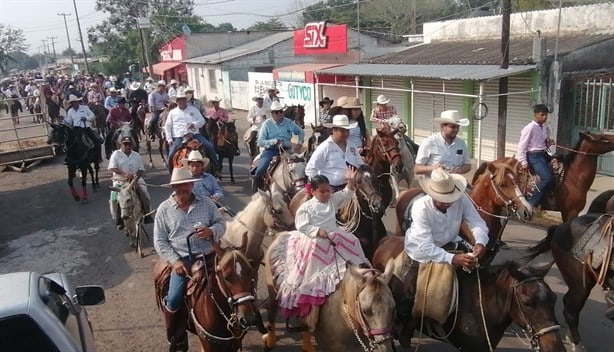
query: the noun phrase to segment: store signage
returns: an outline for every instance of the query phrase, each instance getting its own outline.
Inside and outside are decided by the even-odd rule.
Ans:
[[[314,84],[310,83],[287,82],[283,81],[276,81],[276,86],[280,91],[281,100],[282,104],[289,106],[292,105],[302,105],[305,109],[305,123],[307,124],[311,123],[316,124],[316,115],[315,88]]]
[[[347,24],[337,25],[329,25],[325,22],[315,22],[306,24],[304,29],[294,31],[294,51],[295,55],[313,55],[324,54],[347,53]]]

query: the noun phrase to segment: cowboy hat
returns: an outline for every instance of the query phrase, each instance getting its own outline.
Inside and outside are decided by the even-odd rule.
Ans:
[[[151,82],[155,81],[154,80],[152,77],[148,77],[144,80]]]
[[[331,104],[332,106],[333,101],[334,100],[332,100],[328,97],[324,97],[323,99],[319,101],[320,108],[321,107],[323,106],[321,105],[327,104]]]
[[[71,94],[70,94],[67,101],[68,103],[77,102],[81,101],[82,99],[82,98],[75,96],[77,95]]]
[[[108,90],[109,93],[116,93],[119,91],[114,87],[110,87]]]
[[[165,86],[167,85],[165,80],[161,80],[157,82],[157,86]]]
[[[433,119],[435,124],[452,124],[465,127],[469,125],[470,121],[466,118],[462,118],[460,114],[457,110],[446,110],[441,113],[440,118]]]
[[[281,110],[285,109],[285,105],[283,105],[279,102],[277,101],[273,101],[270,108],[270,111],[283,111]]]
[[[194,92],[194,88],[190,87],[191,86],[187,86],[182,90],[187,93],[188,92]]]
[[[337,98],[333,106],[331,107],[342,107],[347,103],[348,99],[348,97],[346,96],[342,96],[338,98]]]
[[[171,177],[169,184],[163,184],[162,186],[166,187],[170,187],[174,185],[196,182],[198,179],[192,176],[190,171],[185,167],[178,168],[174,168]]]
[[[174,79],[173,79],[170,81],[170,85],[177,84],[178,82]]]
[[[135,82],[137,81],[133,82],[130,86],[130,90],[136,90],[140,88],[141,84],[140,82]]]
[[[437,168],[432,171],[430,176],[419,180],[420,185],[425,192],[435,200],[444,203],[452,203],[460,198],[466,189],[467,185],[467,181],[464,176],[456,174],[450,174],[441,168]]]
[[[269,87],[271,88],[267,88],[267,93],[271,91],[275,91],[278,95],[280,93],[278,89],[273,87]]]
[[[123,138],[122,136],[120,143],[124,144],[125,143],[134,143],[134,141],[132,137],[130,136],[124,136]]]
[[[387,104],[391,101],[383,95],[379,95],[376,100],[375,103],[381,105]]]
[[[348,98],[345,104],[342,105],[342,108],[347,109],[358,109],[362,108],[363,104],[361,102],[359,98]]]
[[[332,120],[332,123],[323,123],[323,126],[327,128],[339,128],[350,129],[355,128],[358,124],[359,123],[355,122],[350,123],[349,120],[348,116],[344,115],[335,115]]]
[[[213,98],[209,99],[209,102],[220,102],[222,99],[216,96]]]
[[[197,150],[192,150],[189,154],[187,159],[184,160],[189,164],[191,162],[201,162],[203,163],[203,167],[206,168],[209,164],[210,162],[208,158],[202,156],[202,154]]]
[[[253,98],[252,96],[252,101],[262,100],[265,98],[262,96],[254,96]]]
[[[183,99],[183,98],[187,99],[187,96],[185,90],[179,90],[176,95],[175,98],[178,99]]]

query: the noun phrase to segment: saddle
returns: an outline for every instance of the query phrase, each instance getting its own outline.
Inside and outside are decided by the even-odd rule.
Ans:
[[[556,211],[560,210],[555,198],[558,189],[564,180],[565,172],[564,164],[557,160],[561,160],[562,156],[556,156],[551,160],[551,164],[554,174],[554,185],[550,191],[542,199],[542,209],[547,210]],[[539,176],[535,174],[531,168],[528,172],[520,173],[519,175],[520,187],[524,194],[528,197],[536,191],[536,186]]]
[[[588,265],[595,276],[597,283],[603,287],[608,270],[614,270],[614,258],[612,252],[614,241],[614,214],[603,214],[590,225],[572,249],[573,256],[579,261]]]

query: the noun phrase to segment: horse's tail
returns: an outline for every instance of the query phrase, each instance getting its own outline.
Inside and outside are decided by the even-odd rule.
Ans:
[[[522,258],[529,261],[534,259],[541,254],[551,250],[551,244],[556,230],[558,226],[554,225],[556,226],[551,226],[548,230],[547,236],[542,240],[535,245],[527,249],[527,254]]]

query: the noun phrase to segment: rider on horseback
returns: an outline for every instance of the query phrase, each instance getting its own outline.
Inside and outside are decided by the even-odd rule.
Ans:
[[[139,177],[136,190],[137,194],[142,205],[143,213],[147,215],[150,211],[151,199],[146,186],[145,182],[142,177],[145,170],[144,164],[140,154],[132,151],[134,142],[131,136],[124,136],[121,140],[121,148],[113,152],[109,161],[108,169],[113,172],[113,186],[118,188],[127,184],[135,177]],[[123,221],[119,215],[118,203],[112,191],[109,202],[111,215],[117,229],[121,231],[124,227]],[[153,222],[151,215],[144,216],[144,223],[148,224]]]
[[[187,161],[190,172],[194,178],[199,179],[194,183],[193,193],[204,198],[210,198],[215,202],[219,201],[224,195],[223,190],[219,185],[215,177],[205,171],[210,163],[209,159],[202,156],[198,150],[193,150],[189,153]]]
[[[83,99],[71,94],[67,101],[70,105],[63,123],[72,127],[79,131],[83,132],[91,141],[93,145],[90,149],[99,150],[100,146],[102,142],[98,136],[91,130],[92,123],[95,119],[94,113],[85,105],[80,104]]]
[[[173,194],[158,207],[155,219],[154,232],[154,244],[156,251],[162,259],[172,265],[172,270],[167,294],[163,302],[167,333],[167,337],[170,343],[173,337],[180,335],[180,341],[173,341],[180,350],[187,351],[187,334],[185,330],[185,317],[180,311],[184,306],[184,299],[191,267],[196,257],[191,257],[188,248],[187,238],[193,230],[197,234],[190,241],[192,253],[205,258],[214,255],[214,247],[224,234],[226,227],[226,222],[212,200],[193,194],[193,186],[197,179],[192,177],[188,168],[174,168],[170,182],[167,186],[172,187]],[[176,330],[182,326],[184,330],[177,334]]]
[[[188,104],[196,108],[199,112],[203,113],[203,104],[201,100],[194,97],[194,88],[187,86],[184,90],[185,93],[187,97]]]
[[[298,136],[298,143],[295,148],[295,152],[299,152],[304,140],[304,131],[290,119],[284,118],[282,114],[284,107],[281,103],[274,101],[271,105],[271,109],[272,119],[268,119],[263,123],[258,136],[258,145],[264,149],[260,155],[260,159],[255,171],[252,187],[254,192],[259,188],[264,188],[263,177],[270,163],[274,157],[279,155],[280,149],[290,149],[292,145],[291,141],[292,135]]]
[[[117,102],[117,105],[109,111],[107,118],[107,122],[109,125],[110,129],[105,138],[105,150],[106,158],[109,159],[112,152],[115,149],[113,145],[114,139],[116,139],[115,133],[118,128],[120,128],[123,123],[128,123],[132,121],[132,117],[130,111],[126,107],[126,100],[124,97],[120,97]]]
[[[229,116],[227,110],[221,107],[220,108],[220,103],[221,99],[217,97],[214,98],[209,100],[209,102],[213,107],[213,109],[208,111],[207,114],[206,118],[215,121],[223,123],[225,123],[229,121]]]
[[[165,109],[167,104],[170,104],[171,101],[169,96],[166,91],[166,83],[163,79],[157,83],[157,89],[150,93],[148,99],[148,104],[149,108],[153,115],[149,122],[149,125],[145,127],[150,131],[154,131],[156,126],[157,126],[160,115]],[[155,139],[155,135],[150,133],[153,142]],[[171,138],[168,135],[167,138]]]

